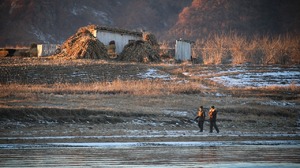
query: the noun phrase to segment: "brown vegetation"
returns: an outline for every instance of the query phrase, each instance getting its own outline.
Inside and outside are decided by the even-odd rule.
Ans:
[[[296,37],[292,37],[288,35],[284,36],[270,37],[253,37],[250,41],[247,37],[235,34],[231,34],[227,35],[223,34],[224,35],[214,35],[206,40],[197,40],[193,52],[199,60],[205,64],[243,64],[247,63],[254,64],[299,64],[300,62],[300,40]]]
[[[0,85],[3,92],[0,95],[5,97],[7,95],[16,94],[14,93],[22,94],[33,95],[37,93],[54,94],[91,94],[89,93],[98,94],[119,94],[142,95],[158,95],[181,94],[194,94],[201,93],[201,88],[197,87],[197,83],[190,82],[185,84],[173,83],[167,83],[163,81],[159,80],[140,80],[128,81],[114,80],[116,81],[108,82],[82,83],[71,84],[69,83],[42,84],[38,85],[26,84],[22,85],[18,84]]]

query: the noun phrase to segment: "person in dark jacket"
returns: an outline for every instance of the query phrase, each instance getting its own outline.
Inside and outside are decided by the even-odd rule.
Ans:
[[[198,118],[198,127],[200,128],[200,132],[203,132],[203,127],[205,119],[205,115],[206,117],[204,110],[203,111],[203,106],[200,106],[197,113],[197,117],[194,119],[197,120]]]
[[[213,131],[213,126],[216,130],[218,134],[219,132],[219,130],[216,124],[217,115],[217,111],[214,106],[211,106],[210,110],[209,111],[210,128],[210,133],[214,132]]]

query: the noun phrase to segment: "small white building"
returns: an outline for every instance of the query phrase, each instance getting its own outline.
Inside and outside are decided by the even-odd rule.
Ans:
[[[37,47],[37,55],[38,57],[47,56],[55,54],[56,50],[60,47],[59,46],[58,44],[38,44]]]
[[[185,40],[179,39],[181,40],[176,40],[175,49],[175,59],[178,60],[184,61],[191,60],[192,56],[192,43],[194,42],[186,40]]]
[[[124,46],[128,44],[131,41],[142,40],[143,38],[143,33],[141,32],[136,32],[120,29],[116,28],[102,27],[99,26],[95,28],[95,29],[92,33],[97,39],[105,45],[107,46],[111,43],[110,42],[114,41],[116,47],[115,52],[118,54],[122,52],[124,48]]]

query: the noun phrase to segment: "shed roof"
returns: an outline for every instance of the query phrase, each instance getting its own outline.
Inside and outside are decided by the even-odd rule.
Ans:
[[[122,34],[137,36],[142,37],[143,33],[142,32],[138,32],[126,30],[124,29],[116,28],[101,26],[97,26],[96,25],[95,30],[100,31],[104,31],[117,33]]]
[[[180,41],[193,44],[194,43],[196,42],[190,40],[186,40],[179,38],[181,39],[179,39],[175,41]]]

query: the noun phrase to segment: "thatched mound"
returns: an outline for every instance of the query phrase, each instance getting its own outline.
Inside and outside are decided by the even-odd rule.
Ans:
[[[144,41],[148,42],[151,46],[155,48],[155,47],[159,47],[159,45],[155,36],[155,35],[148,32],[144,32],[146,33],[143,33],[143,41]]]
[[[152,45],[151,45],[147,42],[141,40],[137,41],[131,42],[125,46],[123,50],[120,54],[118,58],[120,60],[124,61],[141,62],[145,63],[152,62],[159,62],[160,60],[159,53],[158,55],[158,50],[154,49]]]
[[[108,57],[107,50],[104,44],[100,42],[97,38],[92,35],[91,31],[94,27],[94,25],[90,25],[92,26],[88,26],[80,28],[75,35],[72,36],[63,43],[58,54],[55,55],[55,57],[62,57],[68,59],[85,59],[83,58],[90,59],[107,59]]]

